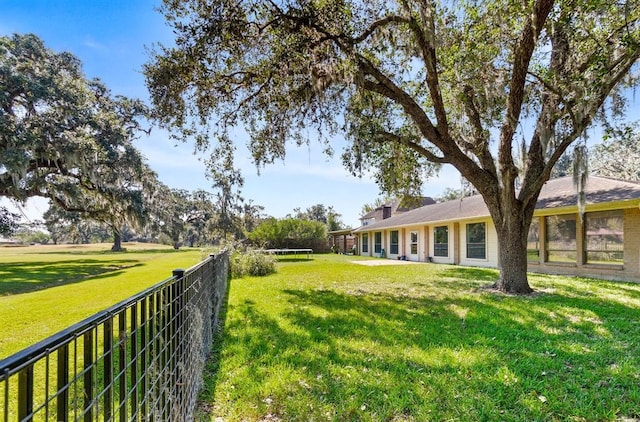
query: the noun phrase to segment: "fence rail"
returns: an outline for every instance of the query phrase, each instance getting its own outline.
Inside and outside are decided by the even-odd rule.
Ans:
[[[210,255],[199,264],[185,271],[176,269],[171,277],[144,291],[123,301],[5,359],[0,362],[0,421],[179,421],[192,420],[205,361],[211,346],[214,331],[218,325],[221,306],[226,294],[228,275],[228,254]]]

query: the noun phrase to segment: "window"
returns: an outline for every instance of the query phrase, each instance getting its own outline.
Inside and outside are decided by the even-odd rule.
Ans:
[[[398,254],[399,250],[398,244],[399,240],[399,235],[397,230],[395,231],[391,231],[390,234],[390,254]]]
[[[576,215],[558,215],[556,216],[549,216],[545,217],[546,235],[546,240],[547,262],[576,262]]]
[[[441,226],[439,227],[435,227],[434,232],[434,256],[444,257],[448,257],[448,249],[449,251],[448,242],[448,226]]]
[[[378,253],[377,254],[381,253],[382,245],[382,243],[381,232],[377,232],[375,233],[374,234],[374,253]]]
[[[486,259],[486,242],[485,223],[466,224],[467,234],[467,258],[478,259]]]
[[[418,253],[418,232],[415,232],[415,231],[410,233],[410,254],[415,255],[419,254]]]
[[[362,252],[364,253],[368,253],[368,233],[363,233],[362,238]]]
[[[527,241],[527,257],[528,261],[539,262],[540,251],[539,238],[539,222],[538,218],[534,217],[531,223],[528,234]]]
[[[623,211],[611,211],[587,213],[585,220],[585,243],[586,263],[611,264],[622,265],[624,261],[623,257],[624,253],[624,233],[623,229],[624,219]]]

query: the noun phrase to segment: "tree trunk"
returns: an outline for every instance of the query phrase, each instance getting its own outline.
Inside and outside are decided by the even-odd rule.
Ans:
[[[498,240],[499,262],[500,273],[499,280],[494,284],[495,288],[506,293],[517,294],[528,294],[533,291],[528,283],[527,272],[528,267],[527,256],[527,237],[535,205],[535,199],[527,206],[515,198],[510,198],[503,193],[503,201],[487,202],[493,219],[496,229]]]
[[[528,294],[534,291],[528,284],[527,271],[527,252],[526,245],[528,230],[528,225],[526,229],[520,224],[516,224],[516,228],[508,229],[505,223],[503,230],[498,231],[499,256],[500,276],[494,287],[503,292],[515,294]]]
[[[111,251],[118,252],[122,251],[122,238],[120,232],[116,231],[114,231],[114,243],[111,249]]]
[[[498,251],[500,275],[498,281],[492,286],[503,292],[513,294],[529,294],[534,292],[528,283],[527,237],[537,199],[537,195],[526,204],[522,202],[511,193],[501,189],[497,195],[483,195],[485,201],[492,217],[496,230],[498,245]]]

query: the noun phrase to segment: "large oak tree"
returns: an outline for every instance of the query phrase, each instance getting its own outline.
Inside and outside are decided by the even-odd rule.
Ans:
[[[242,124],[250,135],[250,149],[258,166],[284,157],[287,142],[304,143],[318,136],[324,143],[340,132],[350,141],[342,158],[355,175],[369,168],[376,172],[382,190],[416,195],[425,176],[429,176],[436,165],[451,163],[483,195],[498,233],[500,274],[496,287],[506,292],[525,293],[532,291],[527,281],[526,238],[537,198],[556,161],[585,131],[608,105],[619,106],[621,89],[635,82],[636,63],[640,54],[639,2],[635,0],[498,0],[494,1],[354,0],[202,0],[178,1],[165,0],[161,9],[176,35],[174,47],[157,47],[145,71],[157,116],[166,127],[178,128],[177,135],[230,151],[232,129]]]
[[[70,53],[57,53],[47,48],[40,38],[32,34],[10,36],[0,37],[0,196],[22,201],[33,196],[47,197],[56,205],[70,212],[81,212],[89,218],[110,224],[114,229],[115,249],[119,249],[119,229],[123,222],[138,222],[142,217],[143,196],[151,193],[155,177],[132,142],[141,129],[140,120],[147,110],[141,101],[113,95],[99,80],[85,78],[80,61]]]

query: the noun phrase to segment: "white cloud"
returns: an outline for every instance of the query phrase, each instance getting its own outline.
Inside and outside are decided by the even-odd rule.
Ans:
[[[107,46],[98,42],[90,36],[89,36],[84,39],[84,40],[82,44],[86,47],[90,48],[90,49],[102,51],[108,50]]]

